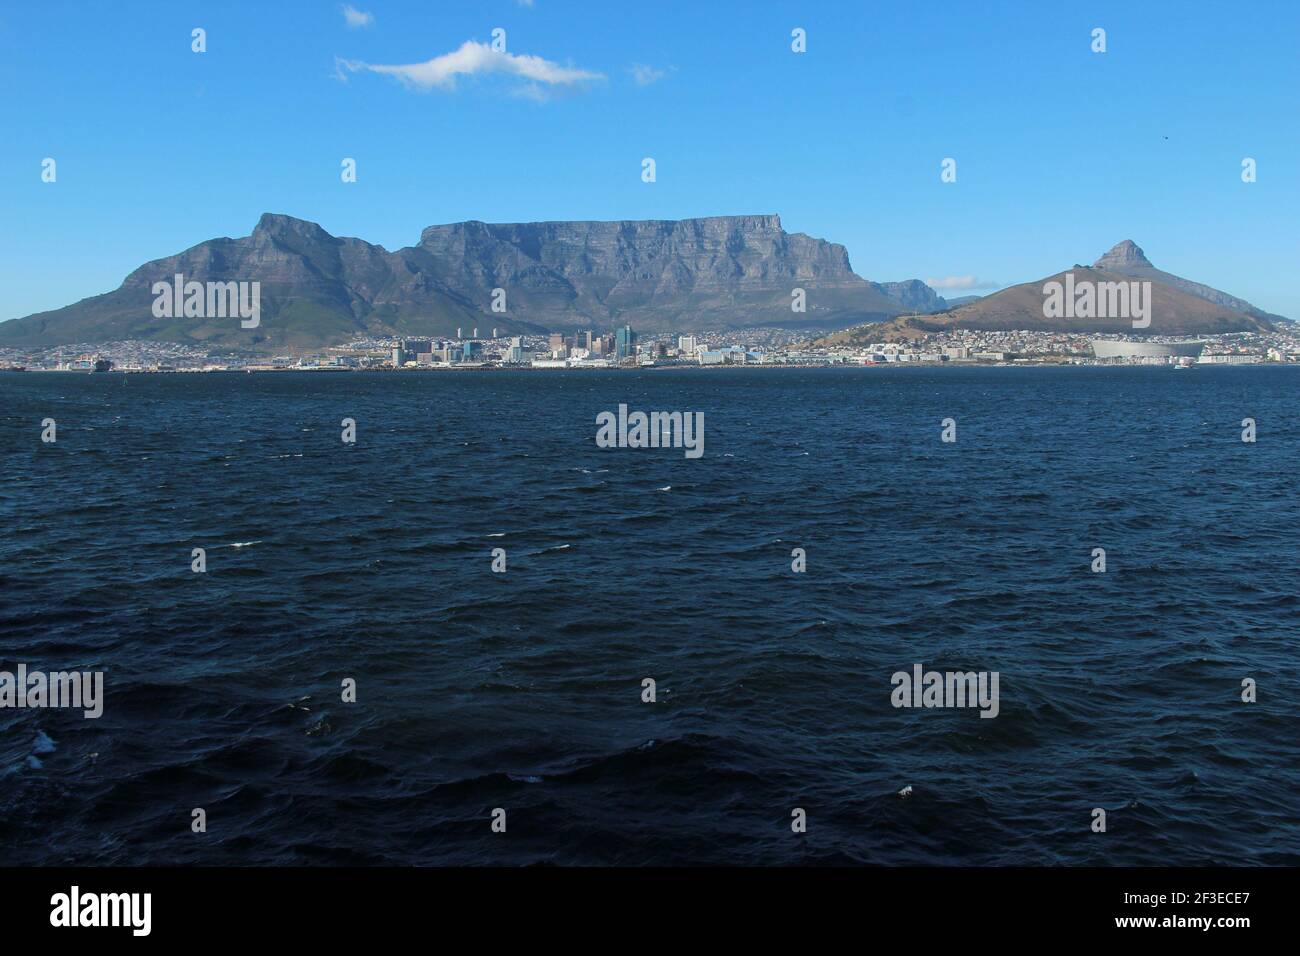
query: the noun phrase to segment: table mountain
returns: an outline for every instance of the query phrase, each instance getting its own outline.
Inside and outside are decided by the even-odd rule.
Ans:
[[[334,237],[315,223],[268,212],[248,237],[213,239],[136,269],[116,290],[65,307],[0,324],[0,346],[39,346],[131,339],[177,341],[240,348],[311,348],[344,342],[359,335],[453,335],[458,327],[514,333],[589,328],[604,330],[626,323],[643,332],[771,325],[834,328],[943,306],[943,301],[917,281],[879,286],[854,274],[843,246],[785,230],[776,215],[718,217],[673,221],[557,222],[494,224],[472,221],[425,228],[418,245],[393,252],[359,239]],[[154,317],[152,285],[180,273],[187,282],[260,282],[260,327],[243,330],[237,318]],[[792,290],[805,289],[806,312],[791,312]],[[505,312],[492,311],[495,289],[504,290]]]

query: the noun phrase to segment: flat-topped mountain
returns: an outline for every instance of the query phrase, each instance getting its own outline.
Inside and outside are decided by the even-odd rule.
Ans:
[[[1125,239],[1099,258],[1092,266],[1078,265],[1049,277],[1017,285],[934,314],[920,317],[899,317],[886,322],[846,330],[819,340],[821,344],[838,345],[914,338],[924,333],[955,329],[994,331],[1034,330],[1121,333],[1141,335],[1189,335],[1270,330],[1272,321],[1282,319],[1227,293],[1156,269],[1134,242]],[[1129,298],[1135,283],[1141,285],[1140,297]],[[1134,319],[1150,322],[1144,327],[1134,327]],[[1150,282],[1150,297],[1145,296],[1145,282]]]
[[[772,325],[826,329],[886,319],[904,312],[929,311],[947,304],[916,280],[883,286],[855,275],[843,246],[783,229],[776,215],[735,216],[667,221],[559,222],[492,224],[474,221],[427,227],[417,245],[392,252],[359,239],[335,237],[316,224],[284,215],[264,214],[249,237],[213,239],[134,270],[118,289],[65,307],[0,324],[0,346],[37,346],[130,339],[151,339],[259,349],[333,345],[361,335],[453,335],[458,328],[509,333],[611,327],[627,323],[644,332]],[[241,328],[238,318],[154,314],[154,283],[172,282],[179,273],[186,283],[260,282],[260,322],[256,328]],[[792,292],[799,287],[805,291],[806,312],[792,312]]]

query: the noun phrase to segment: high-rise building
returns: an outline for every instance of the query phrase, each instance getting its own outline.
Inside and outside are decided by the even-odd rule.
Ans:
[[[394,345],[392,349],[392,363],[395,368],[400,368],[404,366],[406,359],[405,351],[401,345]]]
[[[690,357],[694,354],[697,343],[695,335],[684,335],[678,337],[678,351],[684,356]]]
[[[636,336],[630,325],[625,325],[615,331],[615,357],[620,360],[634,355]]]

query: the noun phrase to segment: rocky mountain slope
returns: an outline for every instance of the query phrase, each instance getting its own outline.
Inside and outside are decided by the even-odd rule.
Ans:
[[[1260,309],[1246,301],[1203,284],[1186,279],[1158,269],[1146,257],[1142,249],[1131,240],[1124,240],[1113,247],[1093,264],[1093,268],[1137,279],[1158,282],[1235,312],[1243,313],[1270,322],[1284,318]]]
[[[821,344],[838,345],[913,338],[925,333],[948,329],[1065,331],[1119,333],[1139,335],[1191,336],[1241,331],[1267,331],[1278,318],[1245,301],[1212,288],[1156,269],[1130,239],[1114,246],[1092,266],[1079,265],[1033,282],[1023,283],[931,315],[919,317],[906,316],[843,331],[819,340]],[[1045,306],[1050,294],[1044,290],[1050,282],[1066,286],[1068,280],[1076,290],[1087,284],[1150,282],[1149,327],[1134,328],[1134,314],[1051,314]]]
[[[589,328],[604,330],[626,323],[643,332],[771,325],[827,329],[945,307],[945,302],[917,280],[880,286],[854,274],[843,246],[784,230],[776,215],[719,217],[673,221],[549,222],[494,225],[475,221],[428,227],[417,245],[392,252],[359,239],[334,237],[316,224],[284,215],[264,214],[249,237],[214,239],[135,269],[118,289],[62,308],[0,324],[0,345],[37,346],[130,339],[192,342],[251,349],[314,347],[343,342],[359,335],[453,335],[458,328],[510,333]],[[237,317],[155,317],[153,285],[179,274],[188,282],[260,282],[261,317],[257,329],[242,329]],[[792,291],[805,289],[806,312],[792,312]],[[504,290],[504,313],[492,309],[496,289]]]

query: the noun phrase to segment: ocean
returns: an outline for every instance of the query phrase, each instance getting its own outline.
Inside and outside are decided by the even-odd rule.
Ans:
[[[1300,746],[1297,742],[1300,368],[915,368],[263,374],[0,374],[0,669],[103,671],[103,716],[67,709],[0,709],[0,855],[6,864],[788,865],[792,864],[1293,865],[1300,863]],[[678,448],[598,448],[596,416],[619,408],[704,413],[704,454],[693,459]],[[984,719],[976,708],[895,708],[891,675],[914,668],[999,674],[999,714]],[[1242,419],[1257,421],[1257,442],[1242,442]],[[193,548],[205,549],[206,572],[192,571]],[[356,443],[341,441],[345,418],[355,420]],[[45,418],[56,421],[56,442],[41,441]]]

